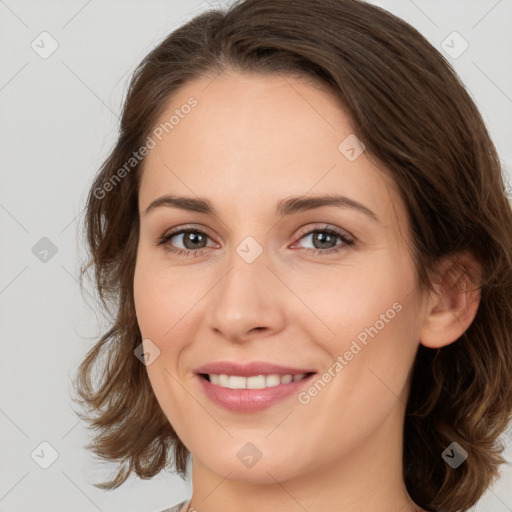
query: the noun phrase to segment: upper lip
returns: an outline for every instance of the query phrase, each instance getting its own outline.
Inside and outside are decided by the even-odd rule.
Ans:
[[[196,369],[196,373],[201,374],[223,374],[250,377],[251,376],[276,374],[279,375],[297,375],[316,372],[314,370],[294,367],[290,367],[266,362],[260,362],[256,361],[243,364],[234,362],[224,361],[218,361],[206,364]]]

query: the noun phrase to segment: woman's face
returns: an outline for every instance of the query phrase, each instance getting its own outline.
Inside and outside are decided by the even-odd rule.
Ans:
[[[172,100],[160,121],[151,136],[139,193],[140,231],[134,286],[137,317],[148,358],[147,372],[160,406],[199,467],[224,476],[255,483],[282,481],[334,465],[340,467],[357,457],[376,462],[387,457],[387,467],[401,464],[401,431],[411,369],[426,308],[418,287],[412,258],[407,247],[408,230],[404,206],[388,180],[358,145],[346,114],[331,93],[291,77],[226,72],[214,79],[206,78],[189,83]],[[247,368],[254,379],[211,378],[217,385],[198,375],[202,366],[217,363],[268,363],[286,368]],[[243,370],[218,367],[207,373],[243,376]],[[311,199],[325,196],[345,198],[320,206]],[[189,198],[179,204],[154,200],[171,195]],[[225,385],[244,386],[249,382],[253,390],[227,389]],[[306,379],[283,376],[316,372]],[[214,214],[195,204],[207,202]]]

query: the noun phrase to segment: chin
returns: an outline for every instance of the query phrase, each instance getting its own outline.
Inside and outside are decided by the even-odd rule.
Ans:
[[[251,466],[243,463],[235,453],[233,457],[226,457],[219,454],[222,460],[219,459],[214,452],[209,452],[208,457],[215,457],[210,465],[210,461],[203,459],[202,464],[206,465],[213,472],[217,474],[222,475],[232,480],[254,484],[274,484],[278,481],[285,481],[295,477],[298,470],[297,465],[294,461],[293,467],[290,467],[290,462],[283,460],[275,460],[275,458],[263,455],[260,459]]]

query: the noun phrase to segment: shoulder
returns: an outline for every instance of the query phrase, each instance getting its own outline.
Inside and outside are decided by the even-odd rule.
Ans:
[[[182,507],[184,511],[185,509],[186,511],[186,504],[187,506],[189,502],[188,501],[184,501],[170,508],[160,511],[161,512],[182,512]]]

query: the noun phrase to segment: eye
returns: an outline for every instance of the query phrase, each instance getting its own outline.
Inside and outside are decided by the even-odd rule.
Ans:
[[[355,245],[355,239],[344,231],[336,228],[326,226],[313,229],[311,229],[305,233],[300,235],[300,240],[309,239],[310,243],[313,244],[313,247],[306,248],[306,253],[312,253],[316,255],[322,255],[331,254],[334,252],[338,252],[347,246]],[[340,240],[341,244],[336,244],[336,240]]]
[[[196,228],[182,229],[184,228],[170,232],[165,235],[158,241],[156,245],[163,245],[169,252],[187,255],[199,255],[206,246],[207,239],[209,238],[209,235],[203,231]],[[176,244],[180,244],[184,247],[176,247]]]
[[[164,246],[167,251],[180,255],[187,256],[200,256],[208,246],[207,242],[210,237],[206,232],[197,228],[180,228],[170,232],[163,236],[155,245]],[[314,247],[307,247],[305,252],[309,254],[322,255],[330,254],[341,251],[344,248],[355,244],[355,239],[350,235],[344,231],[336,228],[326,226],[308,230],[299,235],[299,240],[309,239]],[[335,244],[338,239],[342,243]],[[178,247],[180,243],[183,247]]]

